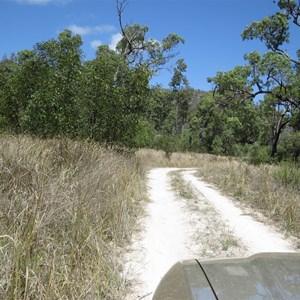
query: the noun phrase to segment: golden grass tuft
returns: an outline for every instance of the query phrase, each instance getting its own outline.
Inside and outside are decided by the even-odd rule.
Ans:
[[[63,140],[39,140],[28,137],[2,135],[0,139],[0,261],[0,299],[120,299],[124,288],[121,273],[122,263],[119,257],[123,246],[130,238],[134,222],[141,208],[143,171],[139,167],[139,163],[135,157],[127,157],[114,151],[105,149],[94,143]]]

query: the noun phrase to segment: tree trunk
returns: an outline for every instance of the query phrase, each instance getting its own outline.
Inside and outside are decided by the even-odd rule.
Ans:
[[[274,129],[273,133],[272,142],[271,153],[271,157],[274,157],[277,153],[277,148],[279,140],[280,135],[282,131],[285,126],[290,120],[288,120],[284,122],[283,121],[286,114],[286,112],[284,113],[282,113]]]

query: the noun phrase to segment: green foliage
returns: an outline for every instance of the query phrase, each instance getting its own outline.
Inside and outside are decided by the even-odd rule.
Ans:
[[[98,49],[96,59],[85,64],[83,72],[83,81],[80,99],[80,106],[83,108],[81,112],[81,120],[82,124],[81,128],[82,136],[91,138],[102,142],[130,144],[135,135],[139,116],[144,112],[145,104],[148,92],[149,72],[144,66],[140,66],[134,69],[129,68],[124,58],[113,51],[109,50],[107,46],[102,46]]]
[[[170,110],[164,103],[165,109],[161,115],[159,97],[153,101],[149,101],[149,81],[157,69],[161,68],[171,59],[175,56],[172,49],[185,40],[175,34],[170,34],[159,43],[155,40],[145,38],[149,27],[136,24],[132,26],[122,27],[121,16],[125,2],[117,2],[118,7],[119,19],[123,36],[117,47],[116,51],[110,50],[108,46],[102,46],[98,48],[95,59],[83,63],[82,59],[83,55],[81,48],[82,42],[80,35],[72,35],[72,31],[66,30],[59,34],[58,38],[38,43],[34,46],[34,50],[21,51],[10,59],[3,59],[0,63],[0,129],[20,133],[24,132],[43,137],[76,137],[89,138],[101,142],[125,145],[131,147],[136,145],[143,146],[151,144],[152,126],[158,128],[163,127],[163,119],[169,114]],[[153,116],[153,120],[145,120],[144,115]],[[147,110],[151,107],[154,111]],[[142,134],[146,135],[143,139]]]
[[[176,109],[173,104],[172,106],[172,110],[169,113],[164,121],[163,127],[162,128],[164,133],[170,134],[174,134],[175,133],[176,123],[176,118],[177,116]]]
[[[268,147],[262,146],[256,143],[250,146],[249,147],[247,158],[247,161],[252,164],[256,165],[264,163],[269,163],[271,162],[270,155],[270,149],[269,151]]]
[[[18,128],[18,122],[17,122],[19,115],[19,102],[15,92],[14,86],[16,81],[16,74],[18,69],[19,69],[16,61],[14,57],[10,59],[5,58],[1,61],[0,68],[0,124],[3,129],[16,132]]]
[[[171,92],[168,90],[164,89],[160,86],[156,86],[150,89],[150,91],[146,109],[147,109],[146,114],[147,120],[151,123],[155,130],[160,131],[163,129],[165,121],[173,107],[172,108],[171,97]]]
[[[139,66],[143,64],[148,67],[152,74],[155,74],[156,72],[173,58],[177,55],[173,51],[176,46],[181,43],[184,43],[184,39],[176,34],[173,33],[164,38],[159,42],[152,38],[147,39],[146,35],[149,29],[147,26],[142,26],[138,24],[122,27],[121,15],[119,15],[119,20],[121,24],[122,38],[118,44],[117,49],[118,53],[127,60],[127,63],[133,67]]]
[[[171,158],[172,153],[178,150],[177,145],[177,141],[175,136],[173,135],[163,134],[157,136],[155,145],[157,146],[155,147],[164,151],[167,158]]]
[[[70,136],[75,135],[77,116],[78,114],[76,105],[77,97],[79,90],[81,78],[81,74],[82,64],[81,66],[82,53],[81,49],[82,41],[79,35],[72,36],[71,31],[67,30],[59,34],[58,39],[36,44],[36,50],[37,54],[47,65],[49,69],[49,76],[47,80],[47,84],[44,91],[40,91],[37,101],[45,103],[45,113],[44,118],[53,123],[54,131],[46,132],[51,135]],[[35,119],[32,125],[33,130],[37,130]],[[50,121],[49,118],[53,119]]]
[[[182,87],[187,87],[188,85],[188,81],[186,77],[183,73],[185,73],[187,68],[187,66],[183,59],[178,59],[176,63],[176,66],[173,71],[174,71],[174,73],[169,84],[173,91],[179,91]]]
[[[172,90],[171,97],[175,107],[175,122],[171,131],[177,134],[181,132],[184,124],[187,119],[189,97],[187,88],[189,83],[184,73],[186,72],[187,66],[183,59],[177,59],[176,66],[173,70],[173,75],[169,84]]]
[[[300,14],[300,4],[298,0],[298,5],[295,0],[279,0],[278,3],[279,8],[285,11],[286,14],[289,19],[292,19],[293,23],[297,25],[298,26],[300,26],[299,20]],[[299,56],[298,57],[299,59]]]
[[[299,160],[300,154],[300,131],[291,131],[291,128],[289,128],[290,133],[289,131],[283,133],[281,139],[279,143],[278,152],[278,157],[281,159],[285,159],[285,160],[289,159],[295,161]]]
[[[81,52],[80,47],[82,43],[80,36],[71,36],[71,32],[65,31],[59,35],[58,40],[52,40],[37,44],[34,51],[25,50],[20,52],[15,58],[8,61],[6,60],[1,62],[2,91],[0,95],[1,114],[2,126],[15,132],[27,132],[43,136],[69,136],[74,135],[75,131],[76,113],[75,104],[80,80],[81,64]]]
[[[237,97],[230,100],[219,94],[214,96],[212,93],[208,93],[202,97],[198,105],[198,110],[196,115],[191,120],[191,124],[190,126],[199,132],[200,142],[205,149],[214,153],[231,155],[234,154],[234,147],[238,144],[251,144],[257,140],[259,132],[259,120],[256,107],[251,101],[243,101]]]
[[[223,147],[223,143],[221,137],[217,135],[217,136],[214,137],[212,144],[212,153],[216,155],[221,155],[224,151]]]
[[[136,147],[141,148],[153,148],[154,146],[155,140],[154,142],[155,136],[155,132],[151,125],[149,123],[145,118],[140,118],[138,122],[136,130],[136,134],[133,141],[133,145]]]
[[[223,95],[228,91],[233,93],[233,98],[235,95],[235,93],[238,94],[238,91],[243,91],[245,95],[249,96],[249,92],[251,92],[251,86],[248,80],[248,78],[251,74],[251,68],[248,66],[236,66],[233,70],[226,72],[221,71],[217,72],[216,76],[214,77],[210,77],[208,78],[208,82],[213,82],[216,86],[218,92]]]
[[[264,18],[260,21],[254,22],[247,27],[242,34],[244,40],[260,39],[266,46],[268,52],[261,54],[257,51],[247,54],[244,57],[247,62],[246,66],[237,66],[233,70],[225,72],[218,72],[215,77],[207,79],[215,84],[215,93],[224,96],[227,101],[231,101],[238,98],[244,101],[248,100],[252,100],[259,95],[265,95],[261,104],[260,117],[260,131],[261,143],[271,145],[270,157],[276,157],[278,144],[281,135],[289,122],[296,119],[293,115],[297,116],[300,109],[299,99],[300,95],[299,85],[300,79],[299,74],[299,60],[291,58],[285,50],[282,49],[283,45],[289,42],[289,20],[292,19],[297,26],[300,26],[298,20],[300,13],[299,4],[292,0],[283,0],[278,2],[278,7],[284,11],[268,17]],[[226,135],[233,136],[227,129]]]
[[[281,45],[289,41],[289,29],[288,20],[284,13],[279,12],[274,15],[270,17],[263,18],[260,22],[254,22],[246,28],[242,34],[243,40],[249,40],[258,39],[263,42],[264,42],[267,48],[273,51],[277,51]]]
[[[179,149],[183,151],[201,152],[205,150],[201,146],[198,135],[192,132],[193,131],[189,128],[185,129],[184,129],[180,135]]]

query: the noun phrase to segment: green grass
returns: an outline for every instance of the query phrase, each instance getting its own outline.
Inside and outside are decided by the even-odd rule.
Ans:
[[[294,163],[290,162],[284,162],[280,164],[279,168],[277,168],[273,175],[274,178],[279,184],[288,188],[292,188],[296,190],[300,191],[300,168],[299,164]]]

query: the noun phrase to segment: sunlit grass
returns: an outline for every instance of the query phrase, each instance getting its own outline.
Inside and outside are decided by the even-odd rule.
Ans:
[[[124,286],[120,275],[122,264],[120,257],[124,243],[129,242],[135,219],[141,208],[142,174],[137,161],[134,157],[127,157],[112,150],[108,151],[96,144],[88,142],[74,142],[66,140],[37,140],[27,137],[16,137],[0,136],[0,193],[0,299],[120,299]]]
[[[186,167],[199,168],[199,177],[218,186],[224,193],[261,210],[286,230],[298,236],[300,231],[300,219],[299,170],[298,166],[252,166],[234,159],[203,154],[187,153],[173,153],[167,157],[163,151],[140,150],[135,153],[124,149],[108,149],[91,142],[84,142],[65,140],[39,140],[24,136],[15,136],[1,135],[0,141],[0,299],[122,299],[126,288],[122,273],[124,246],[129,243],[136,219],[141,216],[146,197],[146,171],[154,167]]]

